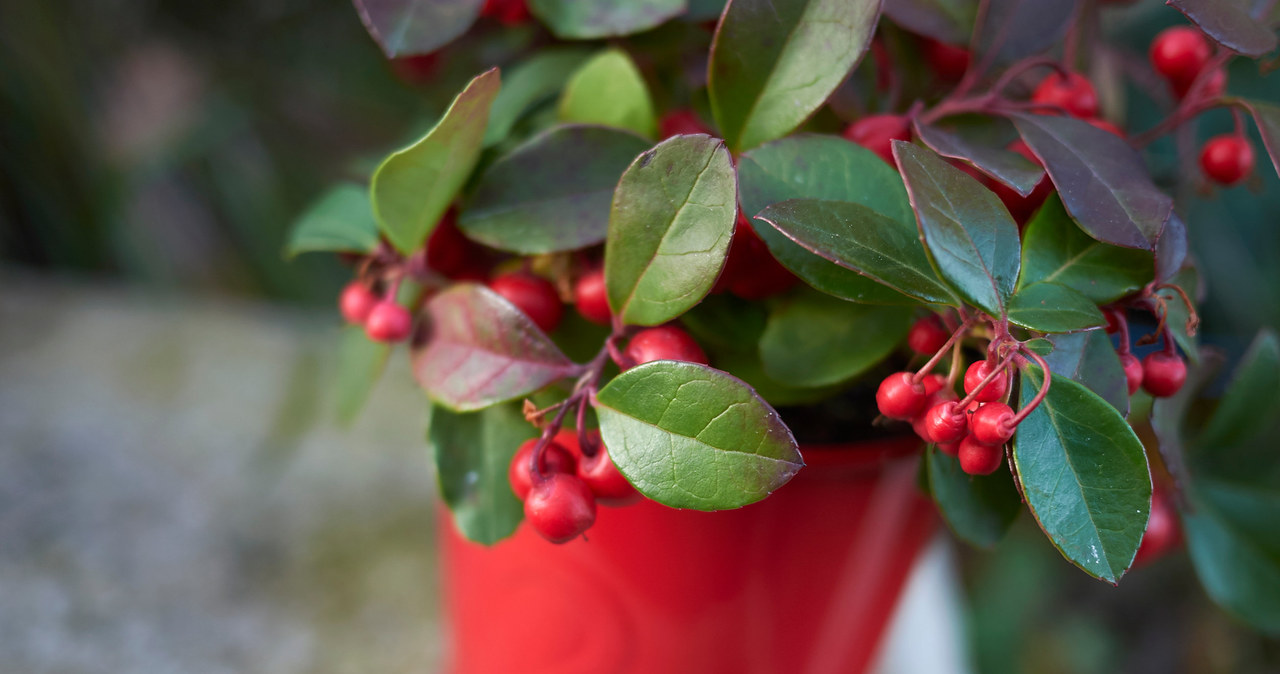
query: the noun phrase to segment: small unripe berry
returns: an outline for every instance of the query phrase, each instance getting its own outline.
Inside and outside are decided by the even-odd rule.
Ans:
[[[955,443],[962,439],[969,430],[969,422],[968,415],[957,406],[955,402],[945,402],[932,406],[925,414],[925,425],[930,441],[938,444]]]
[[[957,454],[962,470],[966,473],[972,475],[989,475],[999,468],[1004,455],[1003,447],[996,445],[990,445],[978,442],[971,434],[960,441]]]
[[[1206,142],[1201,151],[1200,160],[1201,167],[1206,175],[1216,183],[1227,186],[1233,185],[1241,181],[1253,171],[1255,160],[1253,147],[1244,137],[1234,134],[1226,134],[1212,138]]]
[[[1175,353],[1163,351],[1158,351],[1148,354],[1143,361],[1143,371],[1142,388],[1155,397],[1168,397],[1174,395],[1182,388],[1186,378],[1186,365],[1182,358]]]
[[[526,498],[535,480],[531,472],[531,454],[538,441],[535,437],[526,441],[520,446],[510,464],[508,477],[513,491],[522,501]],[[568,448],[553,440],[544,448],[539,467],[544,476],[558,473],[573,474],[577,469],[578,463],[574,454]]]
[[[892,165],[896,164],[892,152],[892,140],[909,141],[911,136],[909,122],[905,116],[888,114],[881,114],[863,117],[847,127],[843,134],[845,138],[870,150]]]
[[[687,332],[674,325],[663,325],[642,330],[632,337],[623,353],[637,365],[658,360],[672,360],[692,362],[707,365],[709,361],[705,353]]]
[[[603,444],[598,444],[598,448],[594,456],[584,456],[578,465],[577,475],[591,490],[601,504],[614,506],[632,503],[640,497],[633,486],[616,467]]]
[[[936,316],[930,316],[917,320],[912,326],[907,337],[907,343],[910,348],[917,353],[931,356],[944,346],[951,335]]]
[[[383,342],[399,342],[408,338],[412,327],[412,317],[409,311],[392,300],[388,299],[377,303],[370,312],[365,322],[365,328],[366,334],[371,340]]]
[[[596,516],[596,502],[591,490],[577,476],[557,473],[533,485],[526,498],[524,508],[526,519],[537,532],[552,543],[565,543],[581,535],[594,524]]]
[[[1015,430],[1012,424],[1014,413],[1009,406],[998,402],[992,402],[984,404],[975,411],[970,419],[970,437],[976,441],[985,444],[999,446],[1007,442],[1012,436]]]
[[[1212,49],[1206,37],[1197,29],[1190,26],[1176,26],[1167,29],[1158,34],[1151,44],[1150,59],[1154,69],[1176,87],[1181,83],[1185,88],[1192,82],[1212,57]]]
[[[554,285],[542,277],[520,272],[515,272],[499,276],[489,283],[489,287],[517,307],[545,332],[551,332],[558,326],[563,314],[563,306]]]
[[[603,268],[584,273],[576,282],[574,288],[574,301],[579,314],[589,321],[601,325],[610,325],[612,316],[607,297],[607,292]]]
[[[975,395],[974,399],[980,402],[991,402],[1001,399],[1007,391],[1009,382],[1009,376],[1007,368],[1002,375],[995,378],[984,388]],[[988,361],[983,360],[972,363],[967,369],[964,378],[964,389],[967,394],[972,394],[977,387],[991,372],[992,365]]]
[[[1144,378],[1144,369],[1138,358],[1131,353],[1118,354],[1125,374],[1127,385],[1127,389],[1129,396],[1135,394],[1141,386]]]
[[[380,300],[379,296],[362,283],[358,281],[352,281],[342,291],[339,299],[340,311],[346,321],[351,324],[362,325],[367,319],[370,313]]]
[[[1070,73],[1069,78],[1063,78],[1059,73],[1054,72],[1041,81],[1033,93],[1032,102],[1060,107],[1074,117],[1083,118],[1091,118],[1096,116],[1098,109],[1097,95],[1091,82],[1080,73]]]
[[[912,381],[913,375],[909,372],[899,372],[890,375],[883,380],[878,389],[876,396],[879,411],[886,417],[902,420],[912,419],[922,411],[927,401],[928,396],[923,385]]]

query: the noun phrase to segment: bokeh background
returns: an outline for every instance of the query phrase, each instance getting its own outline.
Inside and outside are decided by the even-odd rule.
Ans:
[[[379,157],[429,127],[453,91],[486,63],[508,58],[502,48],[443,59],[425,87],[414,64],[388,64],[346,0],[168,1],[55,0],[0,4],[0,672],[433,672],[442,656],[433,542],[438,507],[422,435],[426,402],[395,359],[361,417],[349,428],[335,422],[336,293],[350,273],[330,256],[303,256],[287,263],[280,254],[290,225],[312,200],[339,177],[363,181]],[[968,666],[979,672],[1280,672],[1280,644],[1252,631],[1207,601],[1182,552],[1129,575],[1118,589],[1092,581],[1061,559],[1025,517],[993,552],[956,548]],[[1186,180],[1179,198],[1207,284],[1204,340],[1236,357],[1259,327],[1280,325],[1280,183],[1262,154],[1255,179],[1238,189],[1207,191]],[[1155,0],[1112,10],[1105,27],[1140,61],[1153,34],[1181,17]],[[1252,63],[1240,62],[1231,69],[1229,91],[1280,102],[1280,73],[1264,79]],[[1111,115],[1140,131],[1159,118],[1157,103],[1135,88]],[[1193,169],[1168,141],[1149,153],[1163,181]],[[1230,129],[1229,114],[1208,114],[1196,132],[1205,137]]]

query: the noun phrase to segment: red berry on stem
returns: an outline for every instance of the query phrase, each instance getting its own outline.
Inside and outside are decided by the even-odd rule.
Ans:
[[[535,438],[526,441],[519,447],[509,467],[509,481],[516,496],[522,500],[526,498],[535,480],[531,472],[531,454],[539,439]],[[564,446],[554,440],[545,447],[539,465],[544,476],[559,473],[572,474],[577,470],[578,463],[574,454]]]
[[[524,508],[526,519],[538,533],[553,543],[565,543],[579,536],[592,526],[596,517],[596,504],[594,496],[588,486],[575,476],[559,473],[533,485],[526,498]]]
[[[1133,566],[1143,565],[1155,560],[1178,546],[1182,537],[1176,510],[1163,489],[1158,487],[1153,490],[1150,515],[1144,535],[1133,562]]]
[[[742,299],[758,300],[784,292],[796,284],[799,280],[772,256],[764,242],[749,223],[745,215],[740,212],[735,227],[735,232],[724,268],[712,292],[727,290]]]
[[[964,389],[967,394],[972,394],[977,387],[992,371],[992,366],[987,360],[973,362],[967,369],[964,378]],[[1008,388],[1009,380],[1008,372],[1006,367],[1003,375],[995,378],[984,388],[975,395],[974,399],[980,402],[992,402],[998,400],[1004,396]]]
[[[380,297],[360,281],[353,281],[343,288],[340,295],[339,302],[341,314],[348,323],[360,325],[364,323],[375,306],[380,301]]]
[[[634,487],[620,472],[608,454],[607,448],[601,443],[593,456],[584,456],[578,465],[577,475],[591,490],[601,504],[615,506],[631,503],[638,499],[639,494]]]
[[[933,442],[928,430],[927,421],[928,411],[938,405],[951,401],[957,401],[958,397],[953,389],[947,385],[946,376],[934,373],[925,376],[921,381],[927,397],[924,405],[921,410],[911,421],[914,432],[923,440],[927,442]]]
[[[1201,31],[1190,26],[1176,26],[1165,30],[1158,34],[1151,44],[1150,59],[1155,70],[1172,83],[1176,88],[1181,84],[1185,90],[1207,64],[1212,55],[1212,49],[1208,41]]]
[[[1159,351],[1148,354],[1142,362],[1143,369],[1142,388],[1155,397],[1168,397],[1177,393],[1184,384],[1187,372],[1185,363],[1182,358],[1175,353],[1164,351]]]
[[[1036,88],[1032,96],[1032,102],[1059,107],[1065,110],[1073,116],[1081,118],[1091,118],[1096,116],[1098,109],[1097,95],[1090,81],[1079,73],[1071,73],[1067,79],[1055,72],[1046,77]]]
[[[960,446],[961,442],[953,442],[951,443],[940,443],[936,444],[937,449],[947,455],[954,457],[958,456]]]
[[[601,325],[610,325],[612,316],[607,297],[607,291],[603,269],[597,269],[583,274],[574,285],[574,299],[577,310],[588,321]]]
[[[489,283],[489,287],[517,307],[545,332],[551,332],[560,322],[563,312],[563,307],[554,285],[542,277],[520,272],[515,272],[499,276]]]
[[[895,164],[892,152],[892,140],[909,141],[911,136],[909,122],[905,116],[885,114],[864,117],[851,124],[843,133],[845,138],[874,152],[891,165]]]
[[[692,109],[677,109],[669,112],[660,119],[659,124],[660,137],[664,139],[675,135],[698,134],[711,134],[710,130],[696,114]]]
[[[411,331],[412,325],[412,317],[409,311],[392,300],[388,299],[377,303],[370,312],[365,322],[365,328],[366,334],[371,340],[383,342],[398,342],[407,339]]]
[[[426,262],[430,268],[451,279],[483,282],[486,277],[486,255],[483,247],[467,238],[457,227],[455,210],[449,209],[428,238],[426,254]]]
[[[623,353],[637,365],[658,360],[672,360],[692,362],[707,365],[709,361],[705,353],[692,337],[682,329],[674,325],[663,325],[642,330],[632,337]]]
[[[925,427],[931,441],[938,444],[955,443],[962,439],[969,430],[969,417],[952,400],[932,406],[925,414]]]
[[[1220,97],[1226,92],[1227,74],[1224,69],[1218,68],[1208,75],[1206,80],[1196,96],[1202,99],[1214,99]],[[1180,99],[1185,97],[1190,91],[1196,80],[1194,78],[1185,82],[1177,81],[1171,82],[1171,86],[1176,96]]]
[[[1253,146],[1243,137],[1236,134],[1226,134],[1212,138],[1204,144],[1200,157],[1201,167],[1206,175],[1218,184],[1229,186],[1238,183],[1253,171],[1255,160]]]
[[[531,16],[525,0],[485,0],[480,11],[481,16],[493,17],[505,25],[516,25],[524,22]]]
[[[924,39],[924,56],[926,61],[941,80],[948,82],[956,82],[960,80],[968,69],[971,61],[971,55],[967,48],[955,46],[932,39]]]
[[[976,441],[985,444],[998,446],[1002,445],[1010,439],[1015,431],[1012,421],[1014,417],[1014,412],[1009,406],[998,402],[990,402],[982,405],[975,411],[970,419],[970,437]]]
[[[970,434],[960,441],[957,454],[962,470],[966,473],[972,475],[988,475],[998,470],[1004,455],[1003,448],[998,445],[990,445],[979,442]]]
[[[1123,368],[1126,377],[1128,394],[1131,396],[1136,393],[1141,386],[1144,378],[1144,369],[1140,361],[1131,353],[1119,354],[1119,358]]]
[[[884,416],[895,419],[908,420],[919,414],[925,407],[928,397],[923,384],[913,382],[913,375],[909,372],[899,372],[890,375],[883,380],[878,389],[876,399],[879,410]]]
[[[908,334],[907,339],[908,346],[917,353],[931,356],[944,346],[951,335],[936,316],[929,316],[915,321]]]
[[[946,388],[947,382],[946,376],[936,373],[932,373],[925,376],[921,381],[926,394],[931,396]],[[951,395],[946,399],[953,400],[959,399],[955,395],[953,391],[947,391]]]

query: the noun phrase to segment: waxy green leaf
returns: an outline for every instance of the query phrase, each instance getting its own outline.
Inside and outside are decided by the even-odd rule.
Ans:
[[[571,76],[592,54],[589,50],[579,47],[560,47],[540,51],[504,73],[502,87],[492,105],[483,143],[487,148],[507,138],[517,121],[540,102],[549,99],[562,89]]]
[[[1131,564],[1144,532],[1149,514],[1152,484],[1143,446],[1117,409],[1074,380],[1055,377],[1045,400],[1018,425],[1014,439],[1014,459],[1027,504],[1042,529],[1064,557],[1094,577],[1115,584]],[[1044,383],[1043,372],[1031,365],[1023,370],[1020,386],[1020,405],[1027,405]]]
[[[341,343],[339,347],[336,381],[336,413],[340,424],[348,425],[355,421],[384,370],[390,353],[390,345],[369,340],[362,326],[348,325],[342,329]]]
[[[709,90],[713,115],[731,150],[742,151],[788,134],[824,103],[866,51],[880,11],[880,0],[795,0],[780,3],[769,0],[732,0],[721,20],[714,39],[709,66]]]
[[[892,21],[914,33],[931,37],[943,42],[955,45],[967,45],[974,28],[979,2],[975,0],[893,0],[884,4],[883,11]]]
[[[598,392],[596,410],[604,443],[618,468],[643,495],[671,507],[704,510],[730,509],[756,502],[787,482],[804,465],[794,439],[775,411],[745,383],[723,372],[697,364],[674,361],[654,361],[623,372]]]
[[[426,306],[428,318],[426,334],[415,343],[412,353],[413,374],[434,402],[456,411],[472,411],[529,394],[553,382],[574,375],[578,369],[532,321],[506,300],[486,287],[473,284],[459,284],[434,296]]]
[[[436,50],[464,33],[476,20],[484,0],[352,0],[366,28],[388,58],[425,54]]]
[[[1067,211],[1090,236],[1100,241],[1125,247],[1152,250],[1172,210],[1172,199],[1155,186],[1140,156],[1127,142],[1111,133],[1074,118],[1016,113],[1011,115],[1025,142],[1044,163]]]
[[[377,246],[379,239],[377,224],[373,217],[367,189],[353,184],[345,183],[332,188],[313,204],[299,219],[294,226],[285,251],[286,257],[291,258],[303,252],[344,252],[371,253]]]
[[[1280,345],[1274,332],[1266,330],[1260,332],[1236,368],[1231,383],[1204,430],[1195,443],[1211,452],[1218,447],[1232,446],[1247,442],[1272,425],[1280,415]]]
[[[1009,320],[1017,325],[1041,332],[1058,333],[1084,330],[1105,325],[1106,319],[1093,301],[1073,289],[1053,283],[1041,282],[1022,288],[1009,299],[1007,308]]]
[[[655,137],[657,125],[653,103],[641,73],[626,52],[616,47],[599,53],[580,67],[568,82],[558,108],[559,119],[563,122],[596,124],[628,130],[646,137]]]
[[[1239,2],[1232,0],[1168,0],[1167,3],[1180,11],[1211,38],[1228,49],[1258,59],[1277,47],[1277,38],[1273,28],[1255,17]]]
[[[933,125],[921,124],[918,119],[914,126],[917,137],[926,145],[942,156],[967,161],[986,174],[1011,188],[1023,196],[1029,195],[1044,176],[1044,169],[1017,152],[1005,148],[1019,136],[1008,120],[974,115],[964,115],[945,119]]]
[[[649,147],[648,142],[633,134],[606,127],[581,125],[555,127],[532,138],[488,167],[459,217],[459,227],[471,238],[499,249],[524,254],[534,254],[579,249],[604,241],[608,227],[610,205],[618,179],[635,157]]]
[[[1110,303],[1137,290],[1153,279],[1152,256],[1149,252],[1105,244],[1087,235],[1070,219],[1057,196],[1052,194],[1023,230],[1022,265],[1019,288],[1046,282],[1069,287],[1098,304]]]
[[[723,266],[735,226],[737,193],[732,161],[722,141],[700,134],[675,136],[640,155],[624,173],[614,194],[605,253],[605,278],[610,308],[625,325],[658,325],[677,317],[708,294]]]
[[[519,403],[508,403],[469,413],[456,413],[434,405],[430,417],[427,443],[434,463],[441,497],[450,509],[455,526],[469,540],[489,546],[512,534],[523,518],[523,504],[512,491],[508,476],[511,461],[522,442],[535,436],[538,431],[523,418]]]
[[[845,268],[855,271],[902,293],[926,302],[955,305],[959,304],[950,289],[937,278],[913,227],[885,217],[860,204],[808,199],[794,199],[768,206],[758,217],[804,248]]]
[[[420,248],[468,179],[478,159],[491,105],[499,89],[499,76],[496,68],[475,77],[454,100],[442,118],[428,134],[414,144],[387,157],[373,174],[370,191],[374,214],[382,231],[397,249],[407,255]]]
[[[1130,408],[1130,400],[1125,373],[1111,340],[1103,330],[1092,330],[1083,332],[1053,335],[1049,338],[1053,345],[1053,350],[1045,358],[1055,377],[1061,376],[1072,379],[1088,388],[1114,407],[1123,415],[1127,416]]]
[[[1260,134],[1277,173],[1280,174],[1280,106],[1253,100],[1239,100],[1239,104],[1243,105],[1251,112]]]
[[[1182,511],[1182,522],[1192,563],[1203,586],[1213,600],[1258,628],[1271,633],[1280,633],[1280,551],[1276,550],[1275,523],[1280,515],[1280,495],[1273,490],[1261,490],[1256,487],[1201,480],[1193,483],[1191,509]]]
[[[915,223],[901,178],[896,171],[872,152],[842,138],[831,136],[800,134],[769,143],[742,155],[737,163],[742,211],[751,217],[769,205],[790,199],[809,198],[858,203],[905,225],[914,232]],[[823,292],[852,301],[876,304],[907,304],[913,301],[888,287],[812,253],[764,222],[752,221],[753,227],[781,263],[811,286]]]
[[[894,153],[903,176],[926,248],[938,271],[965,299],[993,316],[1003,316],[1018,277],[1020,262],[1020,245],[1017,226],[997,196],[972,177],[951,165],[932,151],[901,141],[894,141]]]
[[[943,453],[931,444],[926,459],[926,468],[929,490],[943,518],[956,535],[972,544],[982,547],[990,547],[1002,538],[1021,510],[1021,502],[1010,476],[1001,471],[991,475],[968,475],[961,468],[957,459]]]
[[[912,311],[909,307],[856,304],[821,294],[810,292],[797,295],[776,306],[759,341],[760,356],[767,375],[782,384],[799,387],[818,387],[841,383],[862,374],[888,356],[905,338],[912,321]]]
[[[685,11],[688,0],[528,0],[529,9],[549,27],[556,36],[563,39],[594,39],[632,34],[653,28]]]

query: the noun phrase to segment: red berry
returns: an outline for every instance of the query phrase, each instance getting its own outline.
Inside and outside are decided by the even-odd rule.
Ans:
[[[1123,310],[1114,309],[1104,311],[1104,317],[1106,320],[1105,330],[1107,334],[1114,334],[1118,332],[1120,328],[1120,322],[1123,317]]]
[[[616,467],[603,444],[598,444],[598,450],[593,456],[585,457],[578,464],[577,475],[591,490],[601,504],[614,506],[628,504],[638,499],[639,495],[633,486]]]
[[[601,325],[610,325],[612,315],[608,302],[604,273],[602,269],[597,269],[583,274],[574,285],[574,301],[578,311],[588,321]]]
[[[425,84],[434,79],[439,70],[440,52],[431,52],[431,53],[393,58],[389,63],[394,74],[404,81],[410,84]]]
[[[784,292],[796,284],[799,280],[772,256],[767,246],[750,225],[744,214],[739,213],[734,235],[724,269],[713,291],[728,291],[744,299],[758,300]]]
[[[982,405],[975,411],[970,419],[971,438],[980,443],[997,446],[1003,445],[1012,437],[1014,430],[1012,423],[1014,413],[1009,406],[998,402],[990,402]]]
[[[946,388],[947,382],[946,376],[936,373],[932,373],[925,376],[921,381],[926,394],[931,396]],[[955,400],[959,398],[951,391],[947,392],[951,395],[946,399]]]
[[[1032,96],[1032,102],[1059,107],[1067,111],[1070,115],[1081,118],[1091,118],[1096,116],[1098,109],[1097,95],[1090,81],[1079,73],[1071,73],[1067,79],[1055,72],[1046,77],[1036,88]]]
[[[954,457],[958,456],[960,446],[961,442],[954,442],[950,443],[940,443],[936,445],[939,451],[940,451],[947,455]]]
[[[575,476],[561,473],[557,473],[534,485],[528,493],[524,506],[526,519],[543,537],[554,543],[565,543],[579,536],[592,526],[596,517],[596,504],[594,496],[588,486]]]
[[[486,276],[486,253],[483,247],[467,238],[457,227],[455,210],[449,209],[428,238],[426,257],[427,264],[430,268],[451,279],[483,282]]]
[[[971,61],[971,55],[968,49],[948,44],[927,38],[924,42],[924,56],[926,61],[939,78],[946,82],[956,82],[960,80],[968,69]]]
[[[692,362],[707,365],[709,361],[705,353],[689,334],[675,325],[663,325],[642,330],[632,337],[625,350],[625,355],[637,365],[659,360],[671,360]]]
[[[1138,358],[1131,353],[1124,353],[1118,355],[1123,368],[1127,383],[1128,394],[1131,395],[1135,394],[1141,386],[1144,378],[1144,369]]]
[[[1255,160],[1254,151],[1251,144],[1242,136],[1234,134],[1227,134],[1213,137],[1205,143],[1200,156],[1201,167],[1206,175],[1219,184],[1228,186],[1239,182],[1253,171]]]
[[[936,316],[930,316],[920,319],[913,324],[907,336],[907,343],[910,348],[917,353],[931,356],[944,346],[951,335]]]
[[[520,500],[525,500],[532,486],[534,480],[531,471],[531,454],[538,441],[536,437],[526,441],[519,447],[509,467],[509,481],[513,491]],[[576,457],[571,451],[553,439],[545,448],[540,461],[542,475],[548,475],[560,473],[572,474],[577,470],[578,464]]]
[[[883,380],[878,389],[876,396],[879,411],[885,416],[893,419],[908,420],[918,415],[924,408],[927,402],[928,396],[923,385],[912,381],[913,375],[909,372],[899,372],[890,375]]]
[[[383,342],[397,342],[405,340],[409,336],[412,326],[412,317],[409,311],[392,300],[379,301],[373,308],[366,319],[365,326],[366,334],[371,340]]]
[[[1146,530],[1133,562],[1134,567],[1151,562],[1178,546],[1182,538],[1179,522],[1174,508],[1164,490],[1157,488],[1152,493],[1151,510]]]
[[[1053,186],[1047,174],[1036,186],[1030,194],[1024,197],[1014,190],[1000,182],[988,179],[984,182],[1001,200],[1014,219],[1019,223],[1025,223],[1041,205],[1052,191]],[[1019,139],[1009,145],[1008,149],[1022,155],[1039,166],[1043,164],[1026,143]]]
[[[927,423],[927,412],[935,406],[951,401],[957,401],[958,397],[953,389],[947,386],[946,377],[939,374],[928,374],[921,380],[921,384],[924,388],[927,397],[924,405],[921,410],[911,421],[914,432],[923,440],[927,442],[933,441],[929,433]]]
[[[981,402],[991,402],[1001,399],[1007,391],[1009,382],[1008,371],[1006,367],[1002,376],[998,376],[974,396],[974,400]],[[991,366],[986,360],[973,362],[967,369],[964,378],[964,389],[967,394],[972,394],[977,387],[991,372]]]
[[[925,425],[930,441],[940,444],[954,443],[962,439],[969,430],[969,416],[957,406],[955,402],[944,402],[931,407],[925,414]]]
[[[960,441],[957,453],[961,468],[966,473],[972,475],[988,475],[996,471],[1001,464],[1004,454],[1003,448],[998,445],[990,445],[979,442],[970,434]]]
[[[692,109],[677,109],[669,112],[660,119],[659,123],[660,137],[664,139],[675,135],[696,134],[710,134],[711,130],[702,121]]]
[[[1177,393],[1184,384],[1187,372],[1185,362],[1177,354],[1164,351],[1157,351],[1147,355],[1143,361],[1143,369],[1142,388],[1155,397],[1168,397]]]
[[[1224,69],[1218,68],[1208,75],[1206,80],[1197,95],[1198,98],[1207,99],[1216,99],[1226,92],[1227,74]],[[1180,99],[1186,97],[1195,82],[1195,78],[1184,82],[1178,81],[1170,83],[1175,95]]]
[[[508,300],[545,332],[551,332],[560,322],[563,312],[563,306],[554,285],[542,277],[520,272],[515,272],[499,276],[488,284],[491,289]]]
[[[530,14],[525,0],[485,0],[480,12],[481,16],[493,17],[505,25],[516,25],[522,23],[528,19]]]
[[[909,122],[905,116],[885,114],[864,117],[848,126],[843,134],[845,138],[874,152],[891,165],[895,164],[892,152],[892,140],[909,141],[911,136]]]
[[[1188,26],[1176,26],[1165,30],[1157,35],[1151,46],[1150,57],[1153,67],[1176,87],[1180,84],[1188,87],[1212,57],[1212,51],[1209,42],[1198,29]]]
[[[358,281],[352,281],[342,291],[339,300],[341,314],[348,323],[360,325],[364,323],[373,309],[380,300],[379,296],[362,283]]]

